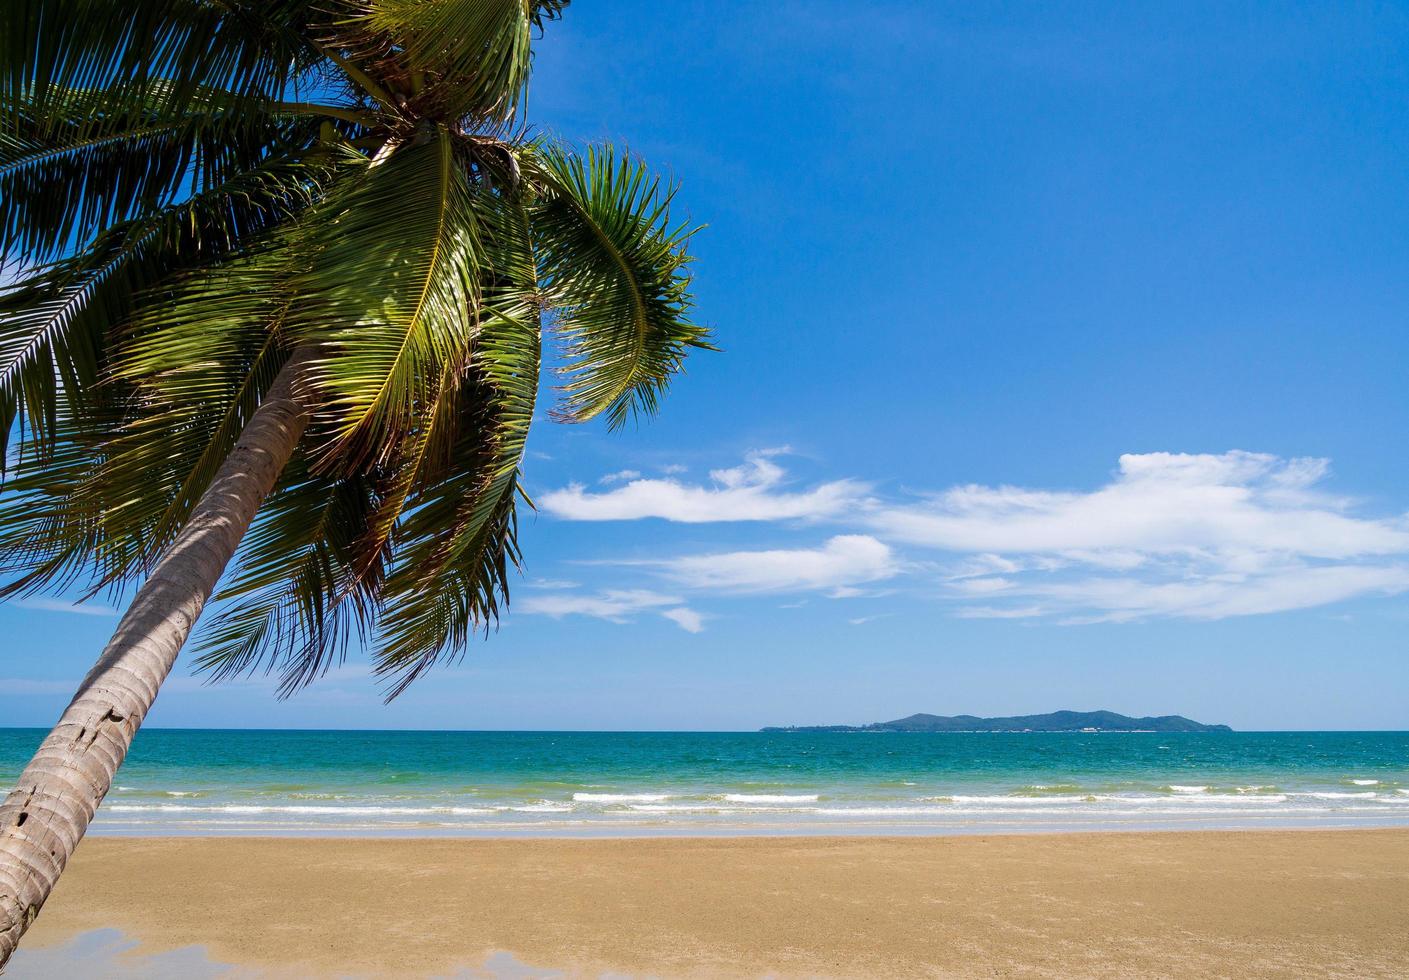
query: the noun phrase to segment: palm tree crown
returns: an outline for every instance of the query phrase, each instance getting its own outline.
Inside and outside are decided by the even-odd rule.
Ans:
[[[150,0],[119,11],[103,0],[8,0],[0,25],[0,257],[18,278],[0,296],[0,564],[7,596],[45,589],[119,589],[142,578],[173,541],[278,374],[295,361],[309,426],[242,544],[200,637],[198,665],[220,676],[261,667],[279,669],[287,693],[318,677],[360,636],[392,695],[498,617],[518,555],[515,515],[524,445],[536,405],[544,314],[565,349],[558,418],[581,421],[603,413],[613,427],[651,410],[691,347],[709,347],[706,331],[690,321],[688,229],[669,217],[673,189],[611,145],[577,151],[527,131],[523,118],[533,33],[563,12],[564,0]]]

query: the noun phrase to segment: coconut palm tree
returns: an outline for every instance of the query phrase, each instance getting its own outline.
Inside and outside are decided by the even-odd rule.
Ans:
[[[218,677],[274,669],[285,695],[322,676],[354,639],[364,644],[389,698],[498,619],[519,556],[515,518],[523,453],[539,383],[542,321],[560,338],[563,362],[557,417],[574,422],[603,414],[613,427],[653,409],[690,348],[709,347],[705,330],[690,322],[688,231],[668,215],[674,188],[610,145],[578,151],[528,131],[523,121],[531,42],[568,0],[142,0],[7,0],[0,15],[0,256],[12,281],[0,297],[0,562],[5,594],[136,591],[110,642],[0,809],[0,966],[34,919],[111,784],[132,739],[216,586],[214,617],[201,625],[196,666]]]

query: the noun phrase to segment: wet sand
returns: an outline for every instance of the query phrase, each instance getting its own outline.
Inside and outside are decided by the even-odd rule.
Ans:
[[[138,957],[180,956],[277,976],[567,975],[924,977],[1193,976],[1208,977],[1404,976],[1409,973],[1409,830],[1093,834],[907,838],[790,838],[531,840],[171,838],[86,840],[14,963],[13,977],[54,973],[65,949],[90,935],[137,942],[121,955],[140,974]]]

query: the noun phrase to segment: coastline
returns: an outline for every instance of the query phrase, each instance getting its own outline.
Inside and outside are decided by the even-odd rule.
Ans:
[[[1395,975],[1409,958],[1409,829],[1320,829],[897,837],[805,837],[523,839],[187,837],[95,838],[84,842],[14,963],[13,976],[95,930],[114,929],[139,945],[126,958],[178,951],[272,975],[525,975],[596,975],[607,972],[667,976],[1056,976],[1073,974],[1215,976]]]
[[[851,734],[287,731],[143,730],[89,831],[95,836],[274,836],[619,837],[741,835],[887,836],[1024,832],[1267,829],[1409,826],[1409,733],[1368,733],[1098,734]],[[0,788],[10,785],[45,733],[39,730],[0,730]]]

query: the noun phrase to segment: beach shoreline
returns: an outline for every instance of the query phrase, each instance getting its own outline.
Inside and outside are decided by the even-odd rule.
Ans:
[[[440,838],[103,837],[85,840],[15,961],[13,976],[24,977],[26,951],[40,958],[99,930],[116,930],[138,944],[128,957],[198,949],[215,964],[235,964],[261,975],[362,976],[497,975],[491,965],[506,955],[529,975],[780,976],[1392,976],[1409,963],[1409,829],[1306,829],[896,837]]]
[[[1040,831],[1240,830],[1303,827],[1409,827],[1409,733],[1225,733],[1100,735],[663,733],[175,731],[143,729],[88,833],[95,836],[273,836],[620,837],[804,834],[821,836],[971,834]],[[0,788],[15,778],[45,733],[40,730],[0,730]]]

